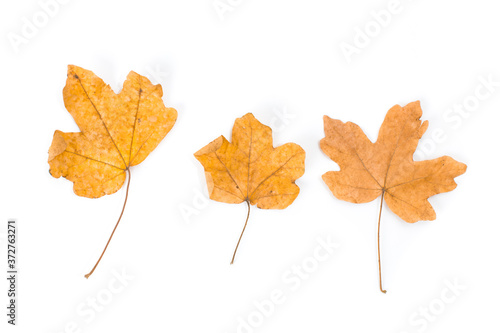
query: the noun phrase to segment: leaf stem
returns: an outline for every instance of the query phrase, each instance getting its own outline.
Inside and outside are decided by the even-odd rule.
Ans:
[[[128,174],[128,179],[125,198],[122,210],[117,222],[112,232],[104,249],[101,255],[95,265],[89,273],[85,275],[85,278],[89,278],[93,273],[97,267],[106,251],[109,244],[114,234],[123,215],[125,208],[127,202],[129,189],[131,176],[130,170],[128,167],[126,170]]]
[[[378,263],[379,277],[380,291],[385,294],[386,292],[387,291],[383,289],[382,285],[381,266],[380,244],[380,230],[381,216],[383,204],[384,192],[385,192],[383,189],[381,197],[379,214],[378,223],[378,239],[377,243],[378,247]]]
[[[235,256],[238,249],[238,247],[242,238],[243,234],[245,230],[249,219],[250,211],[250,206],[251,208],[248,198],[246,201],[248,209],[247,216],[243,229],[240,236],[234,252],[230,265],[234,263]]]

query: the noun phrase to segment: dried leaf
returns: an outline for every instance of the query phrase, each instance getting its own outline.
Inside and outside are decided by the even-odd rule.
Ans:
[[[116,95],[110,87],[92,72],[79,67],[69,65],[67,80],[63,93],[65,106],[79,127],[80,132],[74,133],[55,131],[49,154],[50,174],[56,178],[63,176],[74,183],[73,190],[77,195],[92,198],[114,193],[122,187],[128,172],[130,181],[130,168],[142,162],[156,147],[174,125],[177,117],[177,110],[165,107],[162,100],[162,89],[160,85],[152,85],[148,79],[134,72],[130,72],[120,93]]]
[[[434,220],[437,215],[427,199],[436,194],[451,191],[457,187],[454,178],[466,172],[466,165],[447,156],[425,161],[413,161],[413,155],[420,139],[428,127],[428,121],[421,122],[422,111],[418,100],[403,107],[396,105],[389,110],[380,129],[377,141],[372,143],[356,124],[324,117],[325,138],[320,141],[321,150],[340,166],[340,171],[325,172],[323,179],[337,199],[355,203],[364,203],[372,201],[381,195],[391,210],[405,221],[411,223],[423,220]]]
[[[272,143],[272,132],[270,128],[260,123],[250,112],[249,113],[235,121],[232,133],[232,142],[227,141],[223,136],[218,138],[197,152],[195,156],[204,167],[209,194],[212,200],[228,203],[238,203],[247,202],[249,215],[250,205],[255,205],[259,208],[266,209],[283,209],[290,205],[299,194],[299,188],[294,182],[304,174],[305,151],[298,145],[290,142],[274,149]]]

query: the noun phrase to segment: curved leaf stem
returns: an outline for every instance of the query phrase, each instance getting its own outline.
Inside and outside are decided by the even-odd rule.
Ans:
[[[242,231],[235,249],[234,252],[232,259],[230,264],[233,264],[234,262],[235,257],[237,250],[247,225],[249,219],[250,211],[250,204],[248,198],[246,201],[248,209],[247,216],[244,226]]]
[[[378,262],[379,278],[380,290],[382,293],[386,293],[386,289],[385,291],[382,286],[381,266],[380,244],[380,232],[381,216],[383,204],[384,192],[383,190],[382,192],[380,204],[379,214],[378,223],[378,235],[377,239],[378,251]]]
[[[109,244],[114,234],[123,215],[126,205],[128,197],[130,183],[131,175],[130,170],[128,167],[126,170],[128,174],[128,179],[125,198],[122,210],[117,222],[112,232],[104,249],[101,255],[95,265],[89,273],[85,275],[85,278],[89,278],[93,273],[97,267],[101,260],[108,247]]]

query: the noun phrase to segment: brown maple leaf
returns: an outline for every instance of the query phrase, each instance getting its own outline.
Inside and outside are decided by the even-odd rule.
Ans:
[[[367,203],[381,196],[378,226],[378,257],[380,290],[385,293],[382,287],[380,257],[380,219],[384,199],[389,208],[405,221],[411,223],[423,220],[435,220],[436,213],[427,199],[435,194],[452,191],[457,185],[453,179],[466,171],[466,165],[446,156],[431,160],[421,161],[413,161],[413,155],[420,139],[428,127],[428,121],[421,122],[422,111],[418,100],[403,107],[396,105],[389,110],[380,129],[377,141],[372,143],[356,124],[324,117],[325,137],[320,141],[321,150],[340,166],[340,171],[325,172],[323,179],[337,199],[355,203]]]
[[[87,278],[93,273],[105,252],[123,214],[127,200],[130,181],[130,167],[138,165],[152,152],[173,126],[177,117],[177,110],[165,107],[162,100],[162,89],[160,85],[152,85],[148,79],[134,72],[130,72],[120,93],[116,95],[110,87],[92,72],[79,67],[70,65],[68,69],[67,81],[63,93],[65,106],[79,127],[80,132],[66,133],[56,130],[53,137],[48,159],[51,175],[56,178],[63,176],[74,183],[73,190],[79,196],[95,198],[114,193],[122,187],[128,175],[126,195],[120,216],[101,256]]]
[[[228,203],[241,203],[245,201],[248,207],[247,218],[232,258],[231,265],[234,261],[235,255],[247,224],[250,212],[250,205],[255,205],[259,208],[266,209],[283,209],[290,205],[299,194],[299,188],[294,182],[304,174],[304,168],[305,152],[298,144],[290,143],[274,148],[272,144],[272,132],[271,128],[260,123],[250,112],[249,113],[235,121],[232,133],[232,142],[227,141],[223,136],[221,136],[197,152],[195,156],[204,167],[209,194],[212,200]]]

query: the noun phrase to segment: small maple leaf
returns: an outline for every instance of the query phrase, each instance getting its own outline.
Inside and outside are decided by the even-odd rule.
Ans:
[[[413,155],[420,139],[428,127],[428,121],[421,122],[422,111],[418,100],[403,107],[396,105],[389,110],[380,129],[377,141],[374,143],[369,140],[359,126],[350,122],[346,123],[324,116],[325,136],[320,143],[322,151],[340,166],[340,171],[332,171],[324,174],[322,178],[336,198],[353,203],[364,203],[372,201],[381,195],[381,200],[378,225],[378,239],[380,239],[380,217],[384,199],[389,208],[406,222],[412,223],[422,220],[435,220],[436,213],[427,199],[435,194],[452,191],[457,185],[453,179],[466,172],[466,165],[446,156],[431,160],[421,161],[413,161]],[[378,246],[380,288],[383,293],[380,268],[380,240]]]
[[[250,212],[250,205],[255,205],[259,208],[266,209],[283,209],[290,205],[299,194],[299,188],[294,181],[304,174],[305,152],[298,144],[290,143],[274,148],[272,144],[272,129],[260,123],[250,112],[249,113],[235,121],[232,133],[232,142],[227,141],[223,135],[218,138],[194,154],[204,167],[209,195],[212,200],[228,203],[239,203],[246,202],[248,207],[247,218],[232,258],[232,264],[242,236],[245,230]]]
[[[92,72],[76,66],[69,65],[67,80],[63,93],[65,107],[72,116],[80,129],[78,133],[66,133],[56,130],[49,151],[50,174],[57,179],[62,176],[74,183],[73,190],[79,196],[95,198],[114,193],[122,187],[128,175],[127,192],[122,211],[111,236],[101,256],[92,271],[86,275],[87,278],[93,273],[106,249],[123,214],[127,200],[130,181],[130,167],[140,164],[152,152],[173,126],[177,117],[177,110],[165,107],[162,100],[162,89],[160,85],[154,85],[145,77],[130,71],[120,94],[115,94],[110,87]]]

